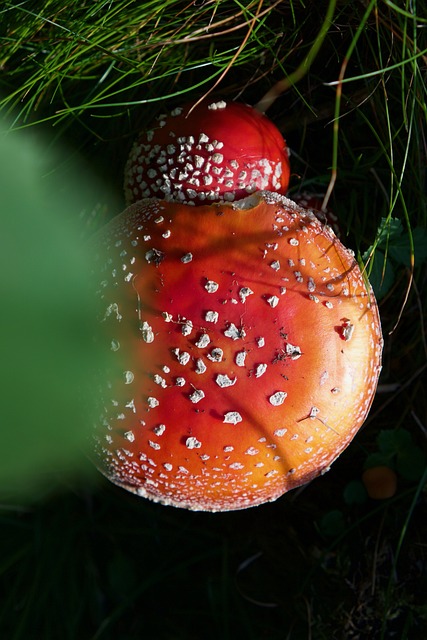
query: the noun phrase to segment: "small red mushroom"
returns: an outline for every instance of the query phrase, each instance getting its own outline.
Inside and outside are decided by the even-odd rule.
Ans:
[[[367,468],[362,475],[362,481],[370,498],[377,500],[382,500],[390,498],[395,495],[397,488],[397,476],[394,470],[385,465],[378,465],[378,466]]]
[[[281,134],[274,124],[264,115],[250,106],[241,103],[220,101],[211,103],[204,101],[192,109],[192,104],[176,109],[169,115],[160,115],[151,129],[142,133],[133,145],[126,165],[124,183],[126,202],[130,204],[142,198],[153,197],[190,204],[199,204],[216,201],[232,201],[246,196],[256,190],[265,189],[284,194],[288,187],[290,171],[288,150]]]
[[[138,495],[166,504],[195,510],[222,511],[241,509],[270,501],[325,472],[354,436],[365,419],[375,393],[380,369],[382,338],[376,302],[351,252],[313,215],[286,198],[270,192],[259,192],[234,203],[220,203],[197,207],[153,199],[143,200],[129,207],[101,231],[94,242],[97,256],[94,267],[101,320],[99,338],[117,359],[117,366],[104,379],[103,404],[95,434],[96,465],[112,482]]]

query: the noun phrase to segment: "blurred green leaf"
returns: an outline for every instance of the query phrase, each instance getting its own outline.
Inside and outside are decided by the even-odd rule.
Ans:
[[[403,231],[403,228],[401,220],[397,218],[382,218],[378,230],[378,238],[377,247],[385,250],[387,246],[394,243],[396,239],[400,238]]]
[[[362,482],[358,480],[353,480],[346,485],[343,493],[344,501],[349,505],[358,505],[362,504],[366,501],[367,497],[367,492]]]
[[[378,300],[382,299],[389,291],[394,284],[395,274],[393,267],[390,260],[386,259],[385,255],[381,250],[377,249],[374,254],[371,271],[369,275],[369,279],[374,291],[375,295]],[[364,253],[364,261],[367,261],[369,256],[369,252]]]
[[[321,519],[319,525],[320,531],[324,536],[329,537],[336,537],[345,531],[346,527],[344,516],[341,510],[331,510],[324,515]]]
[[[364,465],[365,469],[371,468],[379,466],[387,466],[394,469],[394,464],[393,460],[394,456],[394,452],[376,452],[367,456]]]
[[[83,240],[78,217],[91,186],[90,179],[77,162],[64,180],[60,170],[68,155],[50,152],[45,141],[23,133],[2,133],[0,124],[0,185],[2,217],[1,221],[0,250],[2,312],[0,316],[2,347],[0,451],[3,457],[0,472],[0,486],[7,491],[16,486],[28,492],[51,471],[71,468],[86,443],[95,408],[94,378],[95,370],[102,366],[102,359],[93,342],[95,314],[92,296],[87,284],[90,267],[90,256]]]
[[[398,453],[397,458],[396,467],[398,472],[405,480],[412,481],[418,481],[422,476],[425,471],[427,463],[426,457],[423,451],[415,445],[410,445],[400,452]]]
[[[408,234],[405,233],[390,244],[389,253],[391,258],[400,264],[410,267],[410,246]],[[419,265],[427,259],[427,229],[416,227],[412,233],[414,245],[415,264]]]
[[[411,246],[408,232],[403,231],[402,221],[395,218],[388,219],[382,218],[377,234],[377,247],[370,246],[363,256],[364,263],[371,261],[372,266],[369,278],[377,298],[381,299],[389,292],[395,280],[395,266],[402,265],[409,268],[411,263]],[[427,228],[415,227],[412,231],[412,239],[414,244],[415,264],[419,265],[427,260]]]
[[[382,430],[378,436],[378,445],[381,451],[387,454],[395,454],[411,445],[413,441],[410,433],[403,429],[397,429],[395,430]]]

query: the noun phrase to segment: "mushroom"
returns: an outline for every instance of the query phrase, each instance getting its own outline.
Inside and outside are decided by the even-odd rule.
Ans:
[[[117,357],[117,367],[103,379],[103,400],[95,435],[95,460],[99,468],[113,483],[139,495],[161,503],[194,510],[221,511],[242,509],[269,501],[325,472],[358,431],[372,403],[381,366],[382,337],[376,301],[352,253],[311,213],[273,192],[258,192],[239,201],[195,207],[153,199],[136,202],[105,227],[94,240],[97,256],[93,265],[101,320],[99,338]]]
[[[281,134],[274,124],[264,115],[246,104],[221,101],[210,103],[204,101],[193,108],[189,105],[176,109],[169,115],[160,115],[154,125],[139,136],[132,148],[126,165],[124,183],[126,202],[130,204],[144,197],[155,197],[191,204],[199,204],[216,201],[232,201],[246,196],[256,190],[265,189],[284,194],[287,189],[290,175],[288,150]]]
[[[367,468],[362,475],[362,481],[370,498],[377,500],[384,500],[392,497],[395,495],[397,488],[397,475],[393,469],[385,465],[378,465],[376,466]]]

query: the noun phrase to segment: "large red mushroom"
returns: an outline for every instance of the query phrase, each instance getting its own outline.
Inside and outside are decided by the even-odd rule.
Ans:
[[[161,114],[150,128],[139,135],[132,148],[126,165],[124,182],[126,202],[130,204],[142,198],[153,197],[190,204],[201,204],[216,201],[232,201],[246,196],[256,190],[264,189],[285,194],[288,186],[290,173],[288,149],[282,135],[276,127],[264,114],[245,104],[221,101],[211,102],[204,101],[194,107],[190,105],[173,110],[169,115]]]
[[[353,255],[315,215],[282,196],[269,192],[258,192],[240,201],[196,207],[153,199],[136,202],[114,220],[94,239],[97,255],[94,271],[100,308],[100,338],[118,361],[104,381],[103,404],[95,434],[95,454],[98,467],[113,483],[139,495],[161,503],[194,510],[221,511],[241,509],[270,501],[325,472],[359,430],[373,401],[380,369],[382,338],[376,301]]]

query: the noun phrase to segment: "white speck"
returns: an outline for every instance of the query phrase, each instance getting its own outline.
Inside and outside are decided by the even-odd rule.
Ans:
[[[202,445],[200,441],[199,441],[194,437],[190,437],[186,439],[186,447],[189,449],[193,449],[200,448]]]
[[[227,337],[231,338],[232,340],[236,340],[240,338],[242,338],[246,335],[243,329],[240,329],[240,330],[236,327],[234,323],[230,323],[229,327],[224,331],[224,335]]]
[[[257,378],[261,377],[265,372],[267,369],[267,364],[263,363],[264,364],[260,364],[256,367],[255,376]]]
[[[218,374],[215,379],[215,382],[222,388],[232,386],[236,383],[237,379],[238,378],[231,379],[225,374]]]
[[[220,164],[223,162],[224,158],[222,154],[220,153],[214,153],[212,157],[212,162],[214,162],[216,164]]]
[[[290,240],[289,238],[289,244],[292,246],[297,246],[299,245],[299,241],[295,238],[291,238]]]
[[[181,387],[185,385],[186,381],[185,382],[185,378],[181,377],[177,377],[175,381],[175,383],[176,385]]]
[[[342,327],[341,334],[343,338],[345,341],[349,341],[351,339],[354,332],[354,325],[350,323],[350,321],[349,320],[345,320]]]
[[[267,478],[274,477],[272,476],[277,475],[278,471],[275,469],[276,470],[272,470],[266,473],[265,476]]]
[[[187,336],[191,334],[193,328],[193,324],[191,320],[186,320],[182,326],[182,334],[183,336]]]
[[[154,220],[154,223],[159,224],[163,222],[164,221],[164,217],[162,216],[160,216]]]
[[[258,337],[256,341],[259,348],[264,347],[265,345],[265,338],[263,337]]]
[[[214,311],[207,311],[205,315],[205,321],[208,322],[216,323],[218,320],[219,315],[218,312]]]
[[[166,428],[167,427],[163,424],[160,424],[153,429],[155,435],[160,436],[165,432]]]
[[[133,372],[129,371],[125,371],[124,374],[125,380],[125,384],[130,384],[132,383],[134,379],[134,375]]]
[[[107,307],[103,320],[104,322],[111,314],[115,313],[116,317],[116,318],[119,322],[122,320],[122,316],[119,312],[119,308],[117,303],[112,303]]]
[[[181,257],[181,262],[185,264],[186,264],[192,261],[193,257],[194,256],[190,253],[187,253]]]
[[[146,261],[149,263],[153,262],[157,265],[159,265],[163,260],[165,256],[165,254],[161,251],[154,248],[152,248],[146,252],[145,257]]]
[[[214,293],[218,290],[219,286],[219,284],[211,280],[208,280],[205,285],[205,288],[208,293]]]
[[[279,301],[279,298],[276,296],[274,295],[267,298],[267,300],[268,304],[273,308],[274,308],[278,305]]]
[[[163,463],[163,466],[166,471],[172,471],[173,467],[173,465],[169,463]]]
[[[126,406],[124,407],[132,409],[133,413],[136,413],[136,408],[134,403],[134,399],[133,399],[124,405]]]
[[[326,370],[324,371],[323,371],[320,377],[320,386],[322,386],[327,380],[329,376],[329,374],[327,370]]]
[[[246,455],[250,455],[253,456],[258,454],[259,452],[259,450],[253,447],[249,447],[245,452]]]
[[[202,400],[205,396],[204,392],[201,390],[196,389],[190,394],[189,399],[190,399],[192,403],[197,403]]]
[[[287,343],[285,348],[286,354],[289,357],[293,360],[300,358],[302,354],[301,350],[299,346],[295,346],[289,343]]]
[[[235,361],[236,365],[240,367],[244,367],[245,365],[245,361],[247,354],[247,352],[245,351],[240,351],[242,352],[237,352],[235,356]]]
[[[196,368],[195,370],[197,374],[202,374],[206,372],[207,368],[205,364],[201,358],[198,358],[196,361],[196,365],[195,363]]]
[[[232,412],[228,412],[224,415],[224,419],[223,422],[225,423],[236,424],[242,421],[242,418],[240,414],[236,411],[230,411]]]
[[[234,447],[230,445],[226,446],[223,449],[224,452],[229,453],[233,451],[234,451]]]
[[[173,352],[176,356],[179,363],[184,366],[189,362],[190,358],[190,354],[187,352],[180,352],[179,349],[174,349]]]
[[[279,406],[284,403],[286,396],[287,398],[287,393],[282,391],[278,391],[269,397],[269,402],[274,406]]]
[[[229,467],[230,469],[239,470],[244,468],[244,465],[242,463],[236,462],[229,465]]]
[[[166,380],[161,376],[159,374],[155,374],[153,378],[155,383],[159,385],[163,388],[166,388],[167,386]]]
[[[111,342],[111,350],[114,351],[118,351],[120,347],[120,342],[114,339]]]
[[[135,436],[133,432],[132,431],[128,431],[124,433],[124,437],[130,442],[134,442],[135,440]]]
[[[149,440],[148,441],[149,446],[155,450],[160,450],[161,448],[160,444],[157,443],[153,441]]]
[[[270,266],[273,270],[278,271],[280,268],[280,263],[277,259],[270,264]]]
[[[226,102],[224,101],[219,101],[208,105],[208,109],[211,110],[215,110],[222,109],[226,108]]]
[[[142,336],[143,340],[147,343],[152,343],[154,340],[154,333],[151,326],[145,321],[144,321],[141,327]]]
[[[210,343],[210,338],[208,334],[205,333],[201,335],[195,344],[196,347],[201,348],[206,348]]]
[[[164,320],[164,321],[168,323],[173,321],[173,315],[167,312],[162,312],[162,316]]]
[[[316,416],[320,413],[320,409],[318,407],[314,406],[313,406],[310,411],[309,417],[312,418],[316,418]]]
[[[281,428],[283,429],[278,429],[274,431],[273,435],[277,437],[282,437],[286,434],[287,430],[286,428]]]
[[[223,357],[223,350],[220,348],[213,348],[210,354],[207,355],[207,358],[213,362],[221,362]]]
[[[252,294],[255,293],[248,287],[242,287],[239,291],[239,296],[241,300],[242,303],[244,303],[247,297]]]
[[[148,397],[147,400],[148,405],[150,408],[154,408],[158,406],[159,406],[159,401],[154,397]]]

